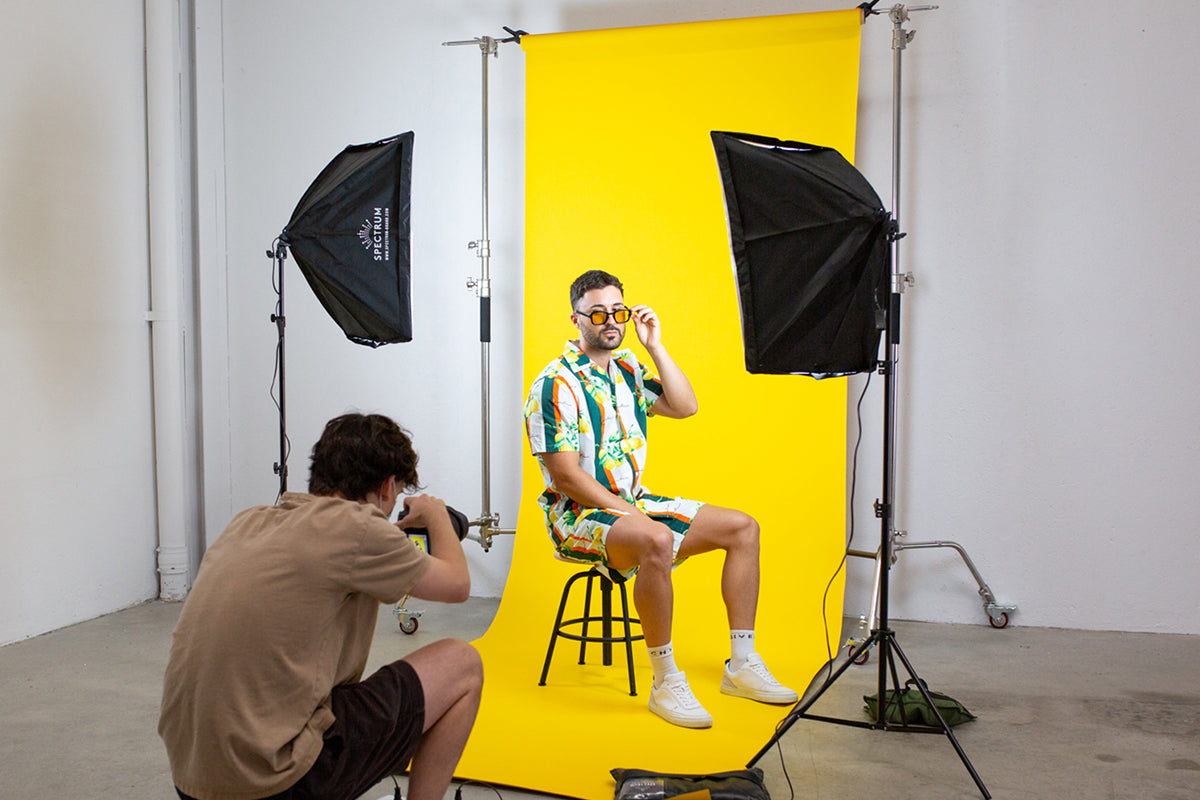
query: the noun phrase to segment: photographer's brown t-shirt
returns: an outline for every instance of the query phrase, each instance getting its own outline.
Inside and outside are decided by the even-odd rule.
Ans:
[[[321,751],[323,734],[333,721],[329,697],[334,686],[362,679],[381,603],[394,604],[410,592],[431,562],[376,506],[337,498],[287,492],[277,505],[251,508],[238,514],[205,555],[175,630],[164,685],[159,731],[168,751],[174,782],[182,791],[201,800],[256,798],[281,792],[305,774]]]

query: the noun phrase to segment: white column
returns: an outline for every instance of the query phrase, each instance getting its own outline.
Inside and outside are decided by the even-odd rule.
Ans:
[[[182,86],[179,8],[177,0],[145,0],[148,190],[151,307],[146,317],[151,326],[157,511],[159,545],[157,550],[161,600],[182,600],[189,588],[186,512],[185,427],[185,358],[186,332],[181,315],[181,279],[183,267],[182,213],[186,207],[180,194],[182,157]]]

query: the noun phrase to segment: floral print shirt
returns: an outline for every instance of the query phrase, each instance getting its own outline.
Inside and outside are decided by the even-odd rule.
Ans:
[[[524,407],[525,426],[532,453],[539,457],[546,489],[539,499],[540,505],[548,512],[557,505],[562,512],[574,503],[556,490],[539,455],[549,452],[576,451],[580,453],[580,466],[609,490],[632,503],[644,490],[640,483],[647,452],[647,416],[663,390],[659,379],[639,362],[630,349],[613,351],[606,373],[572,342],[568,342],[561,357],[550,363],[534,381]]]

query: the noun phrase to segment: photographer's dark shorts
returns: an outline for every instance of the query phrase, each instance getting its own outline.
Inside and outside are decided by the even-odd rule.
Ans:
[[[383,667],[361,683],[335,687],[332,694],[333,725],[326,731],[322,750],[310,771],[289,789],[263,800],[354,800],[379,782],[405,769],[419,743],[424,725],[424,693],[418,677],[412,667],[404,661],[397,661]],[[177,790],[183,800],[194,799]]]

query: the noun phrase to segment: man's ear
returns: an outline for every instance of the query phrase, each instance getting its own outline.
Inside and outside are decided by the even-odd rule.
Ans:
[[[382,499],[390,497],[394,498],[399,496],[400,488],[395,476],[390,476],[381,483],[377,491],[378,496]]]

